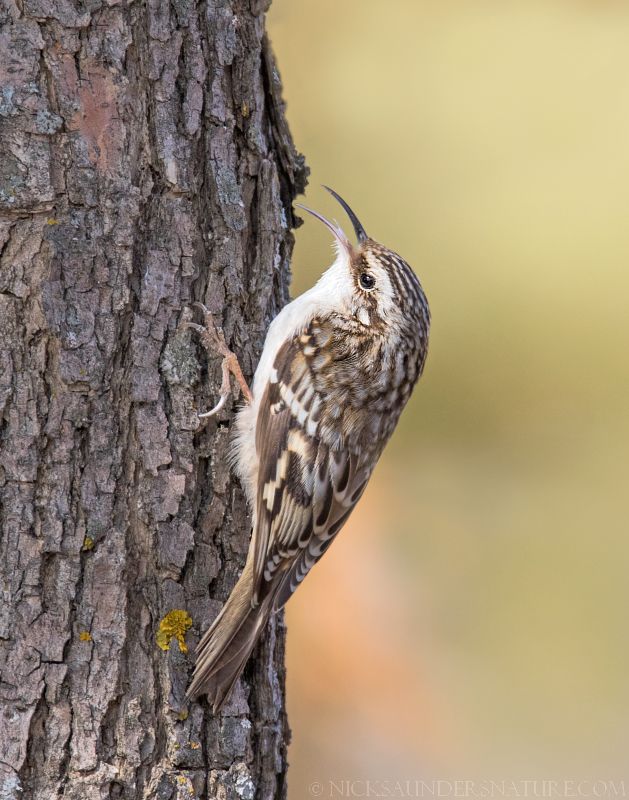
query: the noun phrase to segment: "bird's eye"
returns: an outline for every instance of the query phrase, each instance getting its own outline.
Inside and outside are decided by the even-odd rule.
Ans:
[[[376,282],[374,277],[368,273],[364,272],[359,275],[359,281],[362,288],[366,290],[370,290],[374,288]]]

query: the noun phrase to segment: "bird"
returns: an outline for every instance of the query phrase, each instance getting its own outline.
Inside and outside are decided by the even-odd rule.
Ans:
[[[207,351],[217,350],[223,356],[221,394],[216,407],[198,416],[211,417],[223,408],[231,392],[230,375],[234,375],[246,401],[236,414],[232,459],[252,512],[252,536],[245,566],[225,605],[196,647],[196,664],[187,695],[189,699],[205,693],[216,714],[220,710],[242,672],[271,615],[282,608],[316,562],[323,556],[358,502],[424,367],[428,348],[430,317],[428,302],[416,274],[401,256],[369,237],[353,210],[335,191],[325,186],[351,220],[357,242],[353,245],[338,223],[305,206],[295,204],[322,222],[333,235],[336,258],[314,286],[285,306],[270,324],[250,391],[234,355],[204,305],[205,325],[186,323],[200,334]]]

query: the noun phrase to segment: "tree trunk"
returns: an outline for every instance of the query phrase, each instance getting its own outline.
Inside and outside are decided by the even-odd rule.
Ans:
[[[216,403],[221,359],[207,359],[195,336],[177,327],[195,298],[210,306],[250,380],[270,321],[287,298],[293,197],[304,188],[306,171],[293,146],[283,114],[278,77],[264,33],[265,0],[0,0],[0,704],[0,799],[29,800],[127,798],[284,798],[288,729],[284,708],[284,629],[277,616],[221,716],[213,717],[206,703],[184,700],[196,640],[218,611],[244,565],[251,523],[240,487],[231,479],[227,464],[231,408],[201,427],[195,412]]]

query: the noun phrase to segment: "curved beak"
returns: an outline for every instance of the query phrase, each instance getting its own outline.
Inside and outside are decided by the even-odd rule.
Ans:
[[[324,216],[304,205],[299,203],[295,203],[295,206],[311,214],[329,228],[338,243],[349,253],[351,253],[352,246],[344,232],[338,225],[324,217]]]
[[[369,238],[362,225],[353,211],[347,203],[334,190],[327,186],[323,185],[323,188],[327,190],[342,206],[351,220],[358,242],[361,243],[365,241]]]
[[[330,229],[338,243],[345,248],[349,254],[352,250],[352,246],[344,232],[337,223],[329,220],[319,213],[308,207],[299,203],[295,203],[295,206],[309,213],[315,217]],[[352,223],[358,242],[361,243],[365,241],[369,238],[362,225],[355,214],[346,202],[332,189],[324,185],[323,188],[327,190],[341,205],[348,215]]]

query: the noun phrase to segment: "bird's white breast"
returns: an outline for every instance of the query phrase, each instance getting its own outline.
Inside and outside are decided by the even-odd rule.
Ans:
[[[257,489],[258,455],[255,444],[256,436],[256,427],[261,401],[272,372],[277,354],[284,343],[300,333],[316,315],[344,310],[354,289],[348,266],[348,257],[344,250],[340,250],[335,261],[314,286],[284,307],[270,324],[259,363],[255,373],[252,390],[253,401],[243,406],[236,416],[233,460],[235,468],[243,484],[250,504],[254,507]]]

